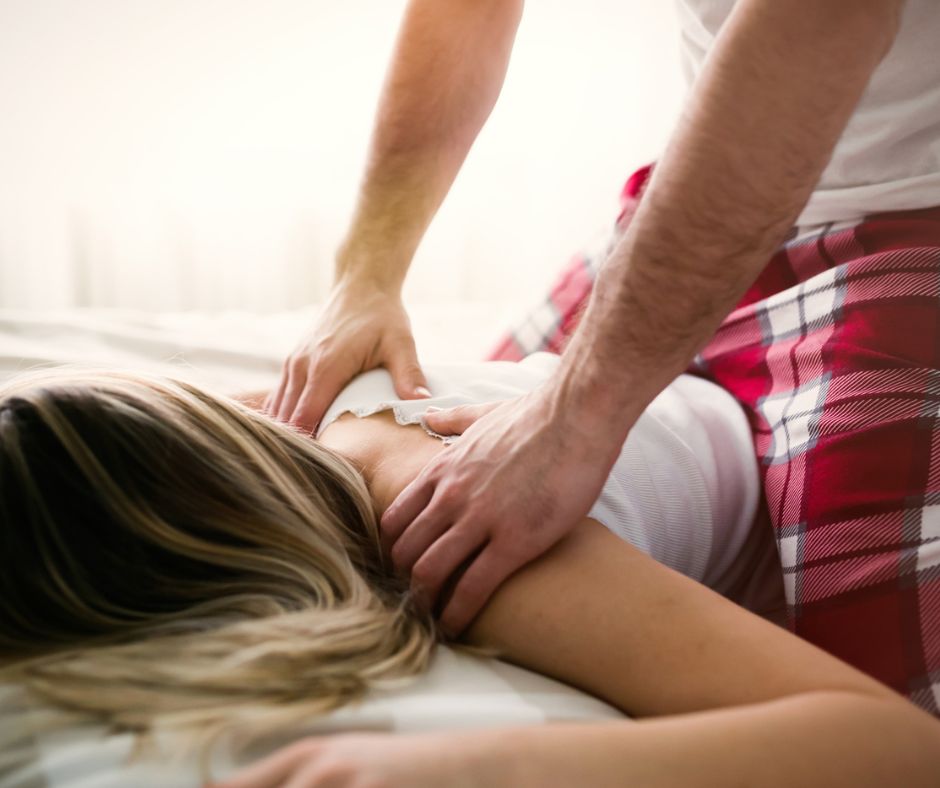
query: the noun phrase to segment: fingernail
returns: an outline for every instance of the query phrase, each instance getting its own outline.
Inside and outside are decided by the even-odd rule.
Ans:
[[[434,413],[441,412],[443,409],[439,407],[431,405],[430,405],[426,407],[426,413]]]
[[[418,396],[423,397],[429,398],[431,395],[430,391],[424,386],[417,386],[414,391]]]

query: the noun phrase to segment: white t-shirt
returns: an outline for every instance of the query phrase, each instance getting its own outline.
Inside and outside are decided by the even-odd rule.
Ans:
[[[940,6],[936,0],[906,0],[899,33],[891,50],[878,67],[798,223],[801,227],[833,223],[855,223],[871,213],[924,208],[940,205]],[[735,0],[678,0],[682,38],[683,64],[690,83],[699,74],[719,30],[732,11]]]

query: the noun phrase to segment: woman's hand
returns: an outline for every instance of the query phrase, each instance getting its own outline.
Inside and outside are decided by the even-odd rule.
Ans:
[[[506,764],[498,762],[505,749],[499,744],[500,737],[487,732],[465,734],[427,734],[421,735],[357,734],[314,737],[303,739],[277,752],[221,783],[214,784],[213,788],[434,788],[498,788],[505,785],[519,788]]]
[[[403,399],[414,399],[429,396],[425,377],[418,362],[409,320],[399,295],[362,281],[337,284],[320,318],[285,362],[279,385],[265,404],[265,410],[273,416],[312,431],[341,390],[356,374],[384,365],[391,374],[397,395]]]

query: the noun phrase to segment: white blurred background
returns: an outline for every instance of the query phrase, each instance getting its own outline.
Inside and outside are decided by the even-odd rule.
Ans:
[[[54,309],[84,306],[160,311],[286,310],[323,300],[332,277],[332,256],[352,207],[377,95],[405,0],[0,0],[0,308]],[[672,3],[631,0],[530,0],[502,98],[417,256],[405,294],[410,304],[490,301],[501,304],[533,301],[569,255],[611,224],[621,183],[631,170],[658,155],[676,118],[682,95],[677,26]]]

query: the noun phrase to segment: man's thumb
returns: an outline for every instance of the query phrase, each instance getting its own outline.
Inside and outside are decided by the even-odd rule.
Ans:
[[[425,415],[425,420],[428,427],[440,435],[460,435],[490,409],[486,406],[476,405],[464,405],[442,410],[429,410]]]

